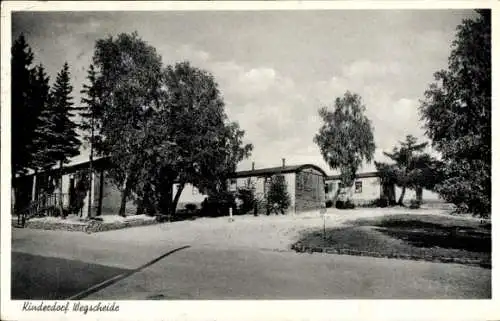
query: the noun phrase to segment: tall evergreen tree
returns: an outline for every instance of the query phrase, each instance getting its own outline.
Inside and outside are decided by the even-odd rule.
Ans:
[[[75,114],[71,95],[73,88],[70,83],[70,77],[69,66],[66,62],[62,69],[58,74],[51,92],[51,98],[50,111],[52,115],[53,128],[50,145],[51,147],[51,158],[58,162],[62,173],[63,164],[68,162],[70,158],[79,154],[80,141],[76,132],[77,125],[72,119]],[[59,188],[62,193],[62,179],[59,179]]]
[[[92,63],[89,67],[87,76],[88,84],[83,84],[83,89],[79,92],[83,95],[80,102],[84,105],[78,108],[81,121],[79,127],[82,131],[83,138],[87,143],[90,150],[89,155],[89,182],[92,187],[93,160],[97,145],[102,141],[98,133],[102,116],[102,112],[100,108],[99,90],[98,75]],[[91,189],[89,191],[89,198],[88,207],[89,215],[91,215],[91,204],[92,200]],[[98,145],[97,151],[101,150]]]
[[[56,161],[52,156],[55,151],[51,143],[54,139],[54,133],[55,127],[53,114],[50,108],[51,99],[50,98],[50,90],[49,79],[42,64],[40,64],[35,69],[35,74],[32,86],[32,107],[37,111],[38,115],[33,138],[32,143],[29,147],[30,154],[32,159],[30,167],[36,171],[46,169],[54,165]]]
[[[32,136],[36,120],[36,116],[30,107],[31,85],[33,77],[33,67],[31,66],[33,61],[33,54],[23,35],[21,35],[14,43],[11,50],[12,55],[11,62],[11,122],[12,134],[11,138],[12,168],[12,175],[24,173],[30,165],[30,157],[28,149],[32,142]]]
[[[91,64],[87,72],[87,78],[88,84],[83,84],[83,88],[81,92],[83,95],[81,99],[83,106],[78,108],[81,121],[79,125],[80,128],[83,132],[82,138],[88,143],[94,145],[98,144],[101,140],[99,133],[99,130],[101,126],[102,110],[100,109],[101,103],[99,93],[102,91],[99,89],[98,74],[93,64]],[[97,147],[97,151],[101,150]]]

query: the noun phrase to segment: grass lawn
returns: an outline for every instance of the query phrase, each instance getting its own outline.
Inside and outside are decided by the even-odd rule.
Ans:
[[[360,219],[349,222],[350,225],[337,228],[327,229],[325,236],[322,230],[316,230],[304,232],[299,241],[295,244],[309,249],[315,248],[332,249],[333,252],[358,255],[389,257],[479,265],[485,267],[491,267],[491,223],[482,223],[478,221],[440,215],[425,215],[399,214],[367,219]]]

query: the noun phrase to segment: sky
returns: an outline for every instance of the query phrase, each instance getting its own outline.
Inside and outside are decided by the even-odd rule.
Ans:
[[[95,41],[108,36],[137,31],[140,37],[156,48],[165,65],[187,60],[195,66],[213,73],[223,95],[229,120],[238,122],[246,132],[245,139],[255,145],[251,157],[239,164],[238,170],[248,170],[254,161],[256,168],[279,166],[283,157],[289,165],[309,163],[319,166],[330,174],[338,173],[328,167],[313,139],[322,123],[317,110],[324,105],[333,108],[333,101],[348,90],[360,95],[366,108],[366,115],[372,122],[376,147],[375,161],[389,161],[382,153],[389,150],[410,133],[423,141],[427,141],[418,112],[419,103],[432,80],[434,72],[447,67],[447,61],[458,24],[465,18],[475,16],[472,10],[292,10],[287,11],[182,11],[142,12],[21,12],[12,14],[12,36],[14,40],[23,32],[34,53],[36,63],[43,63],[53,82],[65,61],[69,62],[75,103],[80,103],[80,92],[93,54]],[[374,163],[363,165],[359,172],[374,171]],[[87,159],[87,150],[83,149],[75,161]]]

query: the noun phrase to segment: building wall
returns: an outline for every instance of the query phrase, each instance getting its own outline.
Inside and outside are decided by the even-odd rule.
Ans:
[[[381,192],[380,178],[376,177],[369,177],[367,178],[358,178],[349,189],[348,192],[350,199],[357,205],[362,205],[367,204],[381,197]],[[327,199],[333,200],[338,190],[339,186],[340,180],[330,180],[326,183],[328,191],[327,194]],[[424,189],[423,192],[423,201],[440,201],[438,194]],[[416,199],[416,194],[414,190],[407,189],[405,193],[404,201],[408,203],[413,199]],[[399,199],[402,189],[396,186],[395,189],[396,201]],[[356,184],[361,184],[361,191],[356,189]]]
[[[201,204],[207,195],[200,192],[196,187],[191,184],[186,184],[182,192],[177,205],[177,209],[184,209],[186,204],[196,204],[198,208],[201,208]],[[174,198],[179,186],[178,184],[174,184],[172,197]]]
[[[296,213],[318,209],[325,207],[325,190],[324,177],[322,173],[314,169],[308,168],[296,173],[295,180],[295,211]]]
[[[120,190],[105,173],[104,176],[103,197],[102,202],[102,215],[118,215],[121,201],[121,194]],[[136,214],[137,207],[135,203],[131,198],[126,202],[125,211],[126,215]],[[94,187],[94,200],[98,200],[98,189]],[[88,198],[86,198],[85,204],[88,204]],[[98,205],[94,203],[94,206]]]
[[[439,196],[438,194],[432,191],[424,189],[422,195],[423,202],[444,202]],[[414,199],[416,199],[416,193],[414,190],[406,189],[406,190],[404,198],[404,202],[409,202]],[[401,188],[396,186],[395,188],[396,194],[396,201],[398,200],[401,195],[402,190]]]

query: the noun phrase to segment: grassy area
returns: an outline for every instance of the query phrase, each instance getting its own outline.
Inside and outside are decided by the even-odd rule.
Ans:
[[[491,224],[478,221],[439,215],[419,215],[404,214],[386,216],[370,219],[361,219],[350,222],[352,225],[338,228],[327,229],[325,235],[322,230],[309,231],[303,234],[295,246],[296,249],[329,249],[334,253],[400,258],[468,264],[491,267]]]

